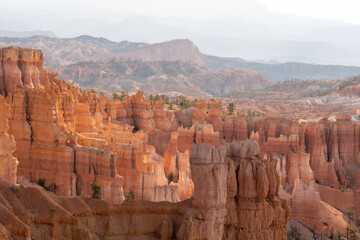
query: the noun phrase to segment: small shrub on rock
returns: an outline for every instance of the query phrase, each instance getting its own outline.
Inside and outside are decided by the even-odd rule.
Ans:
[[[90,185],[93,191],[93,198],[98,199],[102,199],[101,192],[101,187],[95,183],[94,183],[90,184]]]

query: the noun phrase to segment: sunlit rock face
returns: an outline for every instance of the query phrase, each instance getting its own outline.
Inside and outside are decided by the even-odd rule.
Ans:
[[[56,78],[56,74],[43,70],[44,57],[42,51],[17,47],[1,48],[1,92],[5,96],[8,105],[4,105],[4,99],[1,95],[1,117],[7,119],[2,119],[2,132],[9,131],[14,137],[7,136],[8,141],[3,137],[4,144],[8,150],[1,151],[0,155],[17,162],[11,155],[12,151],[19,160],[18,175],[41,183],[47,188],[60,195],[67,196],[73,196],[91,193],[90,183],[95,182],[103,187],[103,197],[112,202],[122,203],[123,197],[122,187],[123,179],[116,172],[114,154],[105,152],[101,150],[90,149],[86,146],[80,146],[77,141],[80,135],[75,132],[101,132],[104,110],[103,104],[95,103],[98,109],[101,105],[103,113],[90,114],[89,110],[91,105],[88,101],[81,103],[81,95],[77,90]],[[8,159],[7,168],[1,166],[1,173],[7,171],[16,173],[16,163],[12,164]],[[114,108],[109,104],[109,116],[114,115]],[[15,140],[18,145],[15,152]],[[17,177],[11,177],[13,183]],[[88,137],[82,136],[80,138],[86,139]],[[12,170],[8,169],[12,165]]]
[[[48,76],[46,70],[43,69],[44,55],[41,50],[36,50],[28,48],[14,47],[7,47],[1,48],[0,57],[1,66],[0,69],[0,93],[5,94],[12,92],[18,88],[28,88],[49,87]]]
[[[16,47],[1,48],[1,61],[2,61],[0,90],[2,95],[6,97],[7,106],[2,96],[1,109],[2,116],[1,134],[7,132],[11,134],[1,138],[7,150],[1,149],[1,157],[5,159],[1,167],[1,175],[12,175],[12,182],[16,182],[16,169],[19,175],[40,183],[48,189],[63,196],[91,195],[92,191],[90,184],[94,182],[101,186],[104,199],[110,202],[121,203],[124,197],[122,193],[131,194],[137,199],[143,199],[151,201],[166,201],[175,202],[179,201],[178,192],[178,184],[167,180],[164,170],[164,158],[158,154],[169,146],[167,142],[172,131],[177,129],[177,122],[174,117],[174,113],[165,112],[158,106],[155,118],[153,112],[151,102],[140,92],[133,96],[127,96],[123,102],[114,102],[102,94],[98,96],[91,92],[80,92],[64,82],[57,79],[55,73],[46,71],[43,67],[44,56],[43,51]],[[187,171],[180,182],[186,189],[191,182],[190,175]],[[159,148],[149,145],[150,139],[165,139],[164,143],[158,142]],[[183,199],[191,198],[193,187],[188,192]],[[18,169],[16,159],[11,156],[12,151],[19,160]],[[170,123],[167,127],[161,128],[169,119]],[[159,128],[157,130],[154,118],[157,119]],[[15,152],[15,140],[18,145]]]
[[[0,178],[4,181],[12,183],[16,183],[17,175],[16,176],[18,162],[16,158],[12,156],[16,148],[16,144],[15,139],[13,135],[8,134],[9,127],[8,123],[8,119],[10,115],[10,107],[5,101],[4,97],[0,94]]]

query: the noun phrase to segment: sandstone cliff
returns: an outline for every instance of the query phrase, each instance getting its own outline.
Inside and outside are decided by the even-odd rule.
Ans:
[[[137,198],[155,201],[165,200],[174,202],[178,201],[177,191],[177,185],[169,185],[164,173],[164,159],[155,153],[155,149],[148,145],[149,134],[155,131],[155,124],[150,104],[141,93],[119,105],[102,95],[98,96],[90,93],[83,93],[56,78],[56,74],[44,70],[42,64],[44,60],[43,53],[37,50],[15,47],[1,49],[2,63],[1,74],[2,94],[6,96],[7,106],[2,96],[1,108],[3,124],[1,131],[5,147],[1,152],[2,162],[1,175],[6,181],[16,182],[16,159],[12,157],[11,152],[19,159],[18,175],[40,183],[48,189],[62,196],[90,195],[92,191],[89,185],[94,182],[102,187],[102,194],[105,199],[111,202],[119,203],[123,202],[123,185],[126,193],[133,192]],[[127,123],[134,124],[137,129],[144,129],[136,133]],[[18,146],[15,151],[15,144],[14,137]],[[9,118],[9,127],[7,127],[7,118]],[[6,135],[6,131],[14,135]]]
[[[13,135],[10,135],[7,133],[9,129],[8,120],[10,113],[10,109],[9,105],[5,103],[4,97],[0,94],[0,179],[12,183],[16,183],[17,175],[17,168],[18,162],[16,158],[12,155],[16,148],[16,143]]]

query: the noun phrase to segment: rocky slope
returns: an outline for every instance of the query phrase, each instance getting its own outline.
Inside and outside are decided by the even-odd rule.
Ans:
[[[233,68],[248,69],[262,74],[274,82],[283,81],[294,79],[309,80],[307,79],[316,80],[337,80],[356,75],[360,75],[360,67],[354,66],[330,65],[321,65],[293,62],[278,63],[270,64],[247,61],[243,59],[235,58],[221,58],[213,56],[208,56],[207,65],[208,67],[216,69],[219,68]]]
[[[85,35],[74,38],[56,38],[37,36],[26,38],[14,38],[0,37],[0,46],[14,46],[14,45],[34,48],[43,50],[47,57],[45,65],[67,64],[92,60],[97,60],[105,58],[115,58],[113,57],[136,59],[141,59],[145,61],[174,61],[178,60],[186,62],[191,61],[200,64],[204,63],[206,56],[200,53],[197,47],[191,41],[184,39],[178,40],[174,40],[157,44],[139,43],[125,41],[119,42],[113,42],[103,38],[97,38]]]
[[[331,115],[334,119],[334,115],[349,114],[355,115],[357,111],[360,107],[360,103],[357,97],[353,96],[341,96],[342,92],[336,93],[332,93],[324,96],[306,97],[300,97],[296,92],[271,92],[260,90],[256,91],[242,91],[234,94],[230,94],[231,99],[227,99],[227,103],[232,102],[238,106],[238,110],[246,114],[246,115],[253,114],[257,115],[274,114],[287,118],[308,119],[320,119],[325,115]]]
[[[248,90],[261,89],[272,84],[272,82],[261,75],[251,71],[232,69],[213,70],[191,63],[160,61],[145,61],[117,59],[110,59],[98,61],[82,62],[65,66],[52,68],[59,73],[59,77],[68,81],[70,80],[84,88],[102,89],[110,91],[124,91],[135,92],[140,89],[148,95],[153,94],[172,92],[178,92],[190,96],[210,97],[211,96],[222,96],[234,92],[242,90]]]

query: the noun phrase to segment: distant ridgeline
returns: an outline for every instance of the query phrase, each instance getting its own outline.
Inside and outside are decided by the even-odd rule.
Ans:
[[[211,56],[201,53],[196,45],[188,39],[181,39],[155,44],[128,42],[129,41],[115,42],[102,38],[97,38],[89,36],[81,36],[74,38],[57,38],[49,37],[37,36],[23,38],[9,37],[0,37],[0,46],[6,46],[15,45],[35,48],[43,50],[46,56],[46,60],[45,65],[52,68],[75,63],[87,61],[96,61],[110,58],[137,59],[144,61],[171,61],[192,62],[202,67],[206,67],[212,69],[219,69],[228,68],[252,70],[263,75],[268,79],[276,82],[293,79],[326,80],[336,80],[360,74],[360,67],[352,66],[330,65],[321,65],[291,62],[270,64],[266,63],[251,62],[240,58],[226,58]],[[99,72],[104,70],[98,68]]]

